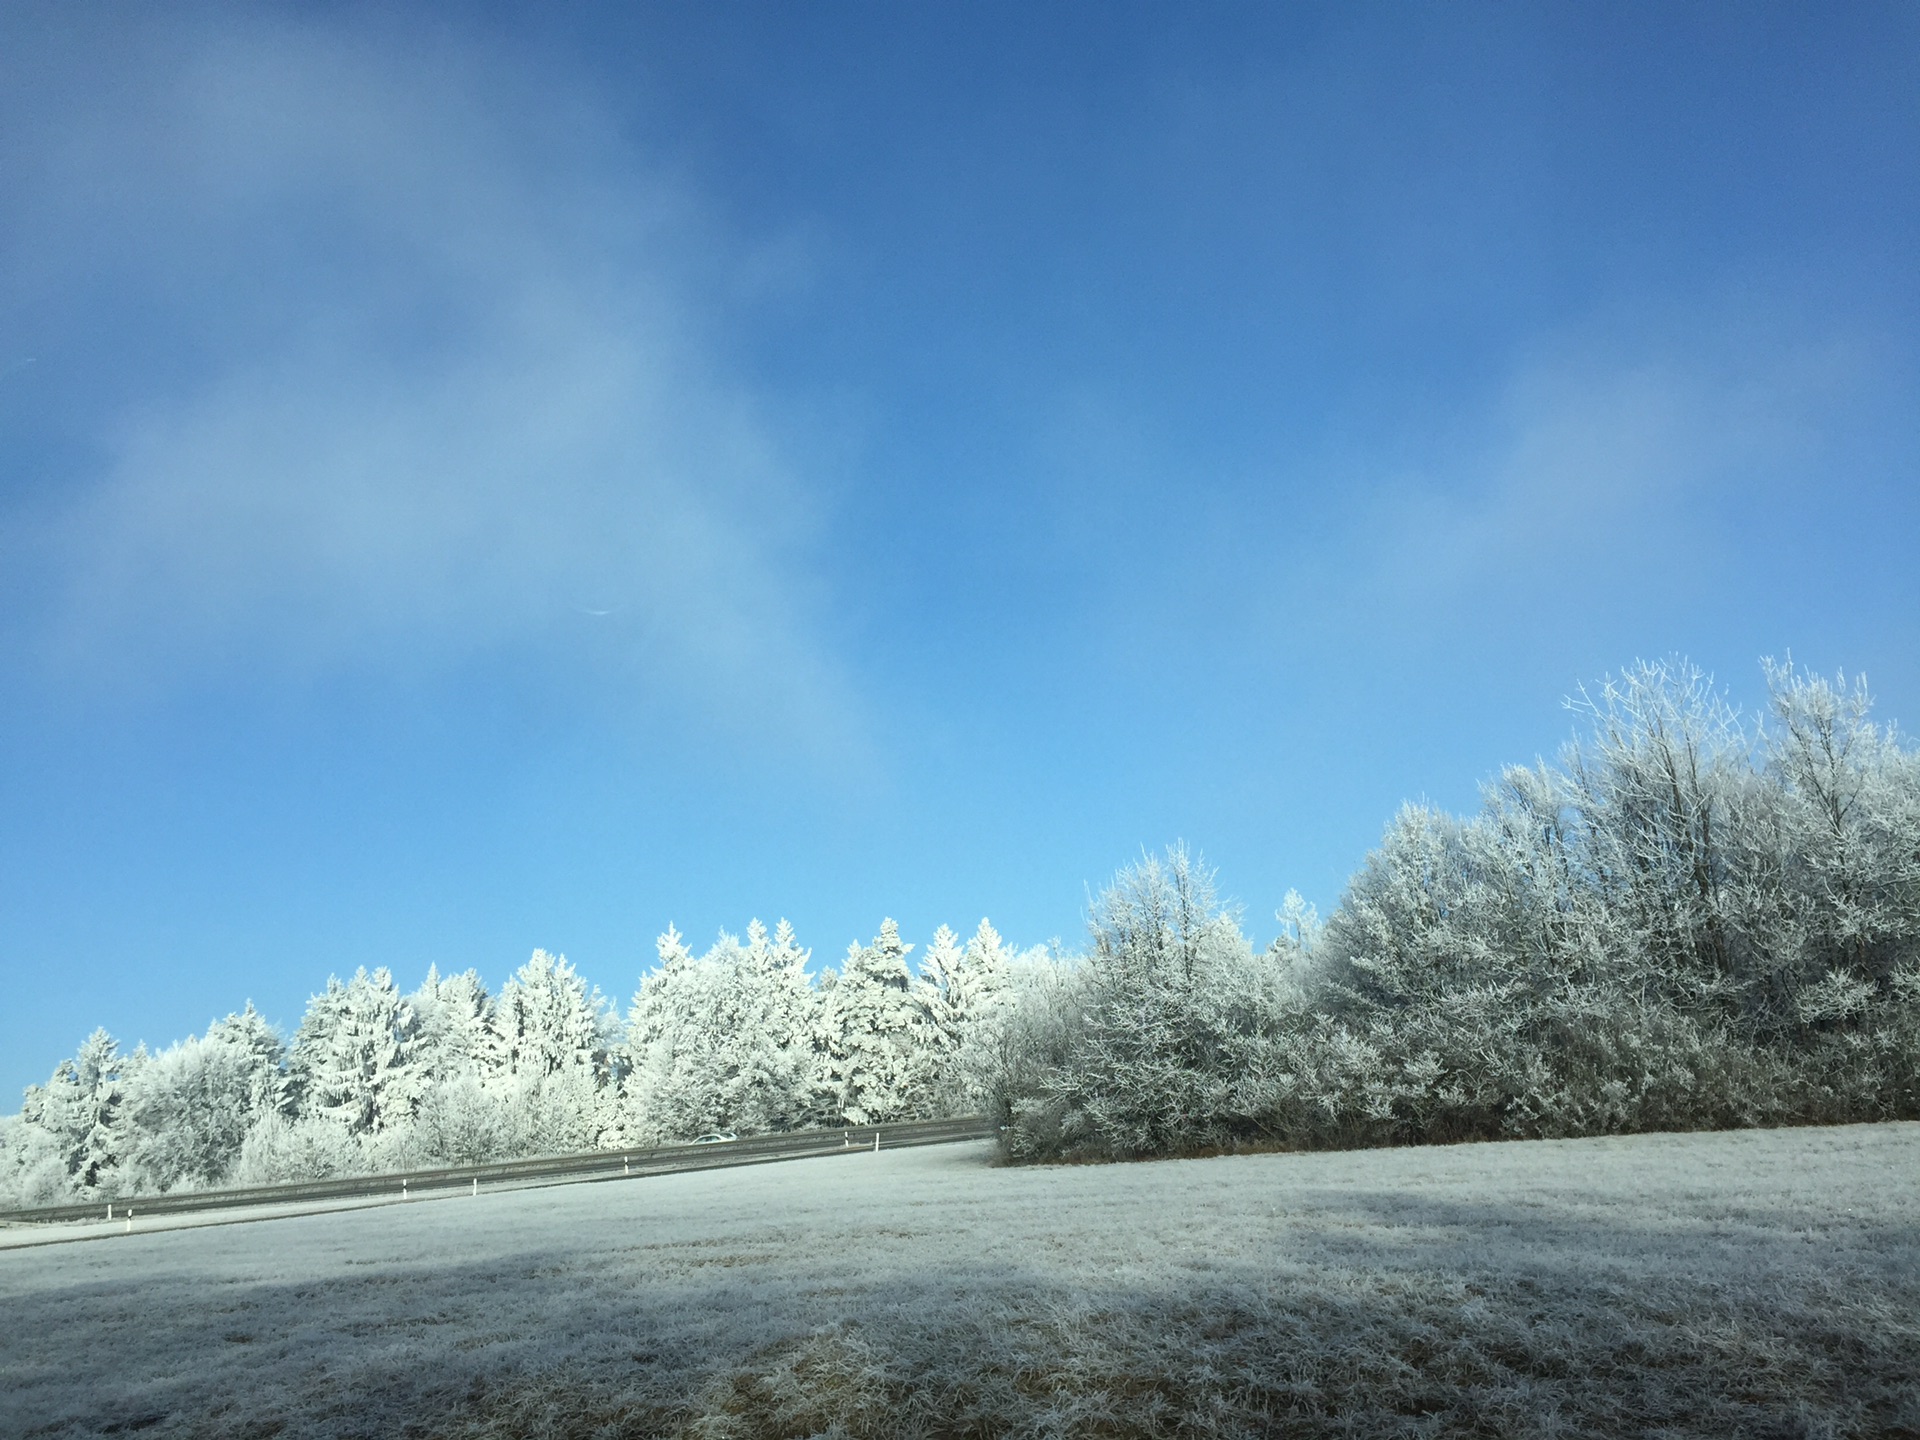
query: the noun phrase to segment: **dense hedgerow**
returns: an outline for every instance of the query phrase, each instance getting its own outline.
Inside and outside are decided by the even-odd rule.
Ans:
[[[1920,1117],[1920,758],[1870,719],[1867,689],[1768,664],[1769,711],[1747,726],[1696,668],[1679,662],[1639,666],[1577,702],[1591,729],[1552,765],[1509,769],[1487,787],[1480,814],[1465,820],[1412,804],[1398,814],[1323,928],[1294,900],[1283,937],[1258,954],[1183,848],[1123,871],[1093,910],[1090,951],[1076,973],[1028,997],[1009,1029],[998,1102],[1015,1157],[1140,1156],[1246,1144],[1325,1147]]]

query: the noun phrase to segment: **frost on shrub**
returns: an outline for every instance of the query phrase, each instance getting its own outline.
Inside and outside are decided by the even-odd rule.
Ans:
[[[231,1178],[234,1184],[248,1186],[321,1179],[364,1172],[367,1168],[360,1141],[339,1121],[319,1116],[289,1119],[274,1110],[263,1114],[245,1136]]]

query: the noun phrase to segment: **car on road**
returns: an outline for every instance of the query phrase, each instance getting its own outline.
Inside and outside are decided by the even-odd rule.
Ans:
[[[713,1144],[731,1142],[737,1140],[737,1135],[733,1132],[722,1132],[716,1131],[697,1136],[692,1143],[697,1144]]]

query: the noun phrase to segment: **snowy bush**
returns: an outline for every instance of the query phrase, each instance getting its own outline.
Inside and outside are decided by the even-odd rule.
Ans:
[[[264,1113],[246,1135],[230,1178],[233,1184],[248,1186],[331,1178],[341,1175],[361,1173],[367,1169],[359,1139],[340,1122],[316,1115],[290,1120],[275,1110]]]

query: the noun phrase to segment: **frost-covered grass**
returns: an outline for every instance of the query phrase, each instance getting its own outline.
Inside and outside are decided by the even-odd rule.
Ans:
[[[502,1194],[0,1252],[0,1432],[8,1436],[599,1436],[1439,1434],[1920,1435],[1920,1124],[1191,1159],[1132,1165],[998,1168],[979,1144]]]

